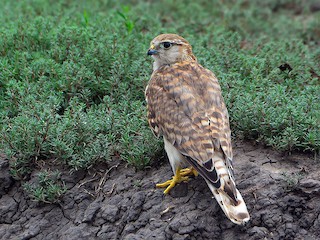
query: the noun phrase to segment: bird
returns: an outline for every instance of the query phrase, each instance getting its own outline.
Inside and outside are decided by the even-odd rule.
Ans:
[[[173,178],[155,186],[165,188],[164,193],[168,194],[174,186],[184,181],[188,181],[191,176],[201,175],[226,216],[235,224],[243,225],[249,221],[250,217],[245,203],[235,183],[233,164],[233,155],[231,141],[231,134],[228,111],[222,95],[222,91],[217,78],[214,73],[199,64],[188,41],[176,34],[159,34],[151,42],[147,54],[153,58],[153,71],[145,90],[145,96],[147,107],[147,115],[149,126],[156,137],[163,137],[164,145],[173,173]],[[181,168],[186,165],[190,167]]]

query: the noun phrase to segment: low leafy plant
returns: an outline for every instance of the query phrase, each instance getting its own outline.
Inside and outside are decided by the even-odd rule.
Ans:
[[[67,191],[67,189],[64,183],[61,179],[60,177],[61,173],[58,171],[51,171],[46,170],[39,172],[33,180],[33,183],[24,183],[23,186],[24,190],[29,194],[32,199],[39,202],[48,203],[54,203],[59,201],[61,196]]]
[[[291,190],[296,188],[298,185],[301,179],[303,179],[304,175],[304,174],[300,172],[290,173],[285,172],[283,173],[282,174],[283,178],[287,185],[286,186],[287,188]]]

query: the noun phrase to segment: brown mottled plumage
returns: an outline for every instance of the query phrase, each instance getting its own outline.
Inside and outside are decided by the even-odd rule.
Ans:
[[[245,204],[234,182],[232,162],[233,157],[232,151],[228,112],[221,94],[221,89],[217,79],[213,73],[200,65],[193,54],[191,45],[183,38],[175,34],[162,34],[154,39],[148,52],[154,59],[153,72],[145,93],[148,106],[148,121],[154,133],[158,136],[164,136],[165,148],[175,176],[180,179],[179,171],[182,164],[186,162],[196,169],[205,180],[226,215],[235,223],[240,224],[249,221],[249,215]],[[182,182],[173,180],[175,183]]]

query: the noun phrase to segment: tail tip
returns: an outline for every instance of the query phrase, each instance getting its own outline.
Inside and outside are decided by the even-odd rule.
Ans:
[[[250,219],[250,217],[248,213],[246,212],[241,212],[237,214],[235,215],[237,216],[231,217],[230,216],[230,220],[235,223],[239,225],[245,225]]]

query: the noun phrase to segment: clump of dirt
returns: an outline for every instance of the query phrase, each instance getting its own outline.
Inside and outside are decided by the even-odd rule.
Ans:
[[[87,172],[79,172],[71,175],[66,172],[63,179],[69,189],[59,204],[41,204],[34,202],[23,192],[19,182],[15,182],[8,173],[8,163],[3,158],[0,162],[0,239],[64,239],[68,240],[93,239],[170,239],[174,240],[193,239],[320,239],[320,173],[319,162],[306,154],[294,154],[290,156],[284,156],[277,152],[250,144],[238,143],[235,147],[235,170],[237,185],[245,200],[252,219],[246,226],[239,226],[234,224],[227,219],[211,194],[204,180],[200,177],[178,186],[167,196],[163,196],[163,189],[155,189],[155,183],[171,178],[172,172],[167,159],[162,159],[143,171],[135,171],[135,169],[117,161],[104,167],[100,166]]]

